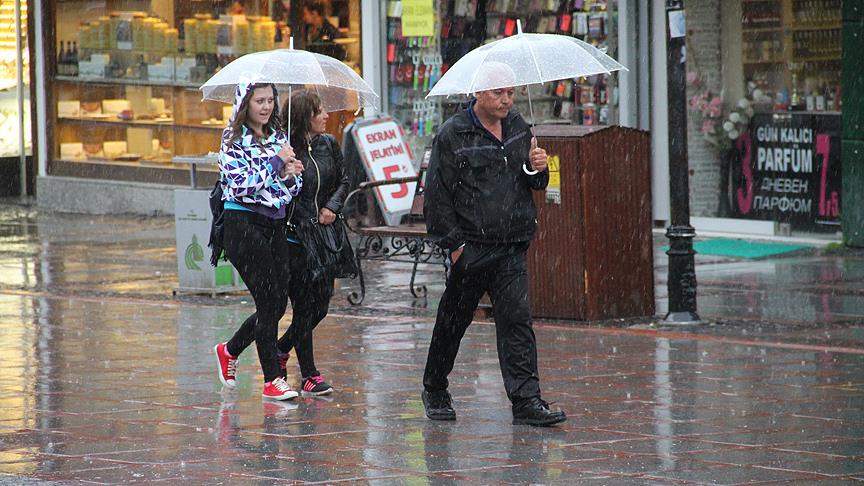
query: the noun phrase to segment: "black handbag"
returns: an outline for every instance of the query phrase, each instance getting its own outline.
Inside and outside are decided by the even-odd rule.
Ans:
[[[306,269],[314,279],[355,278],[358,273],[356,258],[347,233],[346,226],[341,212],[332,224],[326,225],[321,224],[315,219],[301,223],[297,229],[297,232],[306,255]]]
[[[314,197],[316,213],[314,218],[307,220],[302,220],[295,230],[305,251],[305,267],[313,279],[354,278],[358,275],[358,267],[356,258],[347,233],[346,226],[342,213],[337,214],[336,220],[328,225],[320,224],[317,217],[320,211],[318,204],[318,194],[321,185],[320,170],[317,163],[312,155],[310,146],[309,155],[316,169],[318,186]],[[294,205],[288,218],[289,226],[294,210]]]

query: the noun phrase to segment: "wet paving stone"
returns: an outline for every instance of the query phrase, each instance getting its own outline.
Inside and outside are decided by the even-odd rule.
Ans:
[[[696,328],[666,328],[649,318],[630,323],[579,323],[538,319],[536,326],[543,397],[567,412],[569,421],[548,430],[514,425],[499,372],[492,321],[482,317],[469,328],[450,380],[458,420],[446,424],[426,420],[420,399],[421,379],[442,281],[441,269],[426,265],[417,276],[429,291],[428,299],[413,299],[407,290],[409,266],[396,263],[366,266],[368,300],[360,307],[349,306],[344,297],[357,283],[341,281],[330,314],[315,332],[317,365],[337,390],[332,396],[271,403],[260,398],[262,379],[253,345],[240,357],[237,390],[223,390],[215,375],[211,346],[228,338],[252,309],[248,295],[172,296],[176,280],[172,219],[64,215],[0,206],[0,345],[4,350],[0,384],[0,474],[84,484],[585,484],[589,485],[744,484],[854,484],[864,482],[864,308],[859,302],[864,284],[864,265],[860,256],[826,258],[816,254],[756,262],[717,258],[699,259],[700,310],[710,323]],[[658,307],[665,306],[664,259],[657,256]],[[295,358],[291,358],[288,381],[297,388],[300,379]]]

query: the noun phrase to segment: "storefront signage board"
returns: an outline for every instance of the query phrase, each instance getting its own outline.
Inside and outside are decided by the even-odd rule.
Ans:
[[[402,35],[406,37],[425,37],[435,35],[435,16],[433,0],[402,0]]]
[[[793,229],[806,230],[835,230],[839,228],[841,203],[840,115],[810,114],[765,114],[753,116],[748,131],[743,132],[735,144],[736,156],[732,164],[733,187],[731,196],[734,216],[743,218],[766,220],[790,224]]]
[[[357,122],[351,130],[351,134],[363,162],[363,166],[370,181],[377,181],[416,176],[409,147],[404,140],[404,132],[401,126],[388,116],[376,119]],[[410,211],[416,186],[416,182],[381,186],[376,188],[375,195],[387,225],[398,225],[402,217]]]

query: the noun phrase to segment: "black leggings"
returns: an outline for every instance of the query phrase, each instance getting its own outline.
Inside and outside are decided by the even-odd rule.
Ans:
[[[246,319],[227,344],[227,352],[238,357],[254,340],[265,381],[270,382],[281,374],[276,353],[276,343],[279,322],[286,310],[288,298],[288,282],[290,273],[289,260],[290,254],[285,221],[272,219],[257,213],[235,210],[226,210],[224,214],[224,247],[228,259],[237,270],[254,299],[256,311]]]
[[[278,345],[279,351],[286,353],[293,348],[296,352],[302,376],[307,377],[320,374],[316,368],[314,361],[313,336],[313,330],[323,319],[328,313],[330,300],[333,294],[334,279],[314,279],[305,268],[305,251],[300,244],[291,244],[290,264],[292,279],[289,289],[289,296],[292,306],[292,321],[290,326],[279,340]]]

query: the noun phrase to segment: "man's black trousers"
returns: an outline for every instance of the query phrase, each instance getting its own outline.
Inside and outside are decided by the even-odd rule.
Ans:
[[[429,392],[446,390],[448,386],[447,377],[452,370],[461,341],[483,294],[487,291],[491,299],[495,321],[498,356],[507,396],[515,404],[530,398],[540,396],[535,335],[533,331],[528,300],[528,279],[526,254],[529,243],[503,244],[484,244],[468,242],[456,263],[449,270],[445,289],[440,302],[424,374],[424,387]]]

